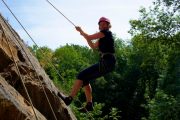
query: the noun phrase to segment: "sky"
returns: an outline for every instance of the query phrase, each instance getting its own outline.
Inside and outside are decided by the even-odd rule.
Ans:
[[[77,26],[80,26],[86,33],[91,34],[98,32],[98,22],[99,18],[103,16],[109,18],[111,21],[112,26],[111,31],[119,38],[125,40],[132,39],[128,31],[130,27],[129,21],[131,20],[138,19],[140,16],[139,11],[140,7],[149,8],[154,0],[48,0],[53,4],[69,19]],[[38,46],[46,46],[52,49],[55,49],[61,46],[68,44],[74,44],[84,46],[88,46],[86,41],[75,29],[75,27],[60,14],[45,0],[4,0],[8,5],[13,12],[32,37]],[[33,44],[31,40],[11,14],[5,6],[1,0],[0,3],[0,12],[16,31],[24,41],[26,44],[31,45]]]

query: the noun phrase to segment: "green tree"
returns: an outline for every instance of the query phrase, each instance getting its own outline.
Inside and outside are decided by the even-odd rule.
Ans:
[[[52,50],[46,46],[42,47],[38,47],[35,45],[31,46],[33,47],[29,47],[32,53],[35,55],[39,62],[41,66],[45,69],[46,73],[50,76],[51,79],[53,75],[51,74],[53,69],[52,56],[53,58],[53,50]]]
[[[150,109],[150,114],[148,120],[179,120],[180,111],[180,107],[178,106],[180,106],[177,100],[172,96],[170,96],[166,94],[162,91],[158,91],[156,94],[155,98],[150,101],[148,105]]]
[[[178,64],[180,54],[179,53],[180,50],[179,45],[180,45],[179,40],[180,39],[179,34],[179,26],[180,20],[179,15],[179,1],[173,0],[157,0],[148,12],[145,8],[140,9],[141,17],[137,20],[131,20],[130,23],[132,28],[129,32],[133,35],[132,43],[134,51],[137,55],[141,56],[141,62],[139,67],[142,73],[141,75],[141,79],[138,80],[138,85],[142,87],[138,87],[143,94],[143,91],[146,99],[154,99],[157,89],[164,89],[167,94],[171,95],[175,95],[174,97],[178,100],[179,92],[179,77],[178,79],[179,73],[179,62]],[[169,108],[168,112],[173,114]],[[158,107],[162,111],[164,108]],[[146,104],[145,100],[143,104]],[[150,115],[151,113],[153,111],[150,111]]]

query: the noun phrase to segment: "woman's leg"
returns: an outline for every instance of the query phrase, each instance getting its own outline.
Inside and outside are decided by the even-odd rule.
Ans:
[[[72,89],[71,92],[70,96],[66,97],[67,96],[61,96],[63,95],[59,94],[59,97],[64,101],[66,105],[70,105],[70,104],[75,96],[76,96],[77,93],[81,87],[83,83],[83,82],[84,81],[80,80],[77,79],[74,84]]]
[[[71,91],[71,92],[70,96],[74,98],[81,87],[83,83],[84,82],[80,80],[76,80]],[[89,84],[85,86],[84,85],[84,89],[86,97],[87,102],[92,102],[92,89],[90,84]]]
[[[84,85],[85,96],[86,94],[86,99],[87,103],[90,102],[92,102],[92,89],[90,84],[89,84],[85,86]]]
[[[92,104],[91,100],[92,102],[92,92],[91,87],[89,83],[90,80],[102,76],[102,75],[99,71],[99,63],[98,63],[94,65],[93,65],[86,69],[82,71],[78,74],[77,79],[74,84],[72,88],[70,96],[66,97],[61,97],[64,101],[67,104],[65,105],[69,105],[72,102],[73,98],[74,98],[81,87],[84,86],[85,90],[86,97],[87,99],[87,103],[89,100]]]
[[[83,85],[83,81],[81,80],[76,80],[71,91],[70,97],[71,96],[73,98],[74,98],[79,90],[82,86]]]

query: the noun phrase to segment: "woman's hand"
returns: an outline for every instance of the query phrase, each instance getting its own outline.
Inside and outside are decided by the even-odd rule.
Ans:
[[[81,27],[77,26],[75,27],[78,32],[80,32],[81,35],[87,40],[88,44],[92,49],[97,48],[98,48],[99,45],[98,41],[95,43],[92,42],[92,40],[97,39],[104,37],[104,34],[101,32],[96,33],[91,35],[89,35],[82,30]]]
[[[78,32],[81,32],[79,33],[83,36],[88,35],[85,33],[84,32],[81,28],[82,27],[77,26],[75,27]]]
[[[81,27],[77,26],[75,27],[77,31],[81,33],[82,31]]]

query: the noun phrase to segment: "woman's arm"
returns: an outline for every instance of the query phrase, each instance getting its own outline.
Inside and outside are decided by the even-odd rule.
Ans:
[[[81,33],[81,34],[87,41],[89,46],[93,49],[98,48],[99,44],[99,41],[97,41],[94,43],[91,41],[97,39],[104,37],[104,34],[100,32],[98,33],[96,33],[92,35],[89,35],[85,33]]]
[[[91,35],[89,35],[83,31],[80,27],[76,27],[76,30],[80,32],[80,33],[87,41],[89,46],[93,49],[98,47],[99,43],[97,40],[94,44],[92,41],[92,40],[98,39],[104,37],[104,34],[101,32],[96,33]]]

